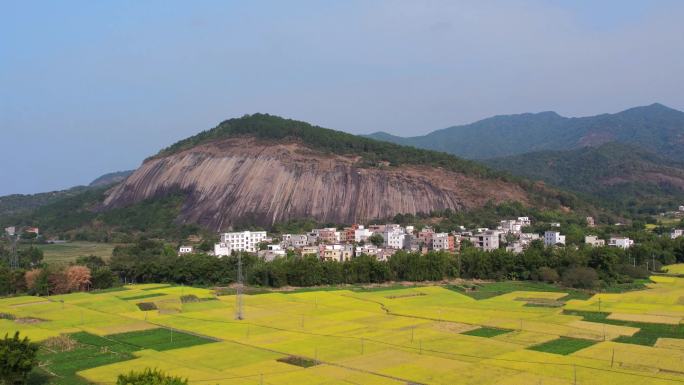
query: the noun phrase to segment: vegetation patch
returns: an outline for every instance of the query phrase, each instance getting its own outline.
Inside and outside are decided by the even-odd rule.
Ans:
[[[16,318],[15,317],[14,322],[20,324],[36,324],[44,322],[48,321],[47,320],[38,318],[30,317],[22,317],[20,318]]]
[[[181,304],[182,303],[189,303],[200,302],[200,299],[195,295],[189,294],[191,295],[184,295],[180,297]]]
[[[548,307],[555,308],[562,307],[565,303],[562,301],[545,298],[526,298],[522,297],[520,298],[516,298],[516,302],[517,301],[527,302],[524,306],[531,307]]]
[[[158,351],[170,350],[215,342],[214,340],[170,329],[162,328],[153,329],[116,334],[106,336],[108,339],[140,349],[152,349]]]
[[[563,355],[568,355],[575,352],[590,346],[595,345],[596,341],[582,339],[578,339],[566,337],[560,337],[560,338],[527,348],[529,349],[537,351]]]
[[[504,329],[483,327],[460,333],[464,335],[475,336],[479,337],[490,338],[511,332],[512,330],[508,329]]]
[[[10,313],[0,313],[0,319],[13,320],[17,319],[16,318],[16,316]]]
[[[425,296],[427,294],[422,293],[418,292],[420,293],[411,293],[399,295],[395,295],[385,296],[385,298],[392,299],[408,298],[411,297]]]
[[[150,298],[162,296],[164,296],[167,294],[159,293],[150,293],[148,294],[140,295],[136,296],[126,297],[121,297],[121,299],[126,300],[136,300]]]
[[[147,311],[156,310],[158,309],[156,304],[152,302],[142,302],[136,304],[141,311]]]
[[[447,285],[446,288],[468,296],[477,300],[482,300],[517,291],[557,292],[569,293],[560,300],[564,302],[573,299],[589,299],[592,295],[591,293],[575,289],[560,287],[549,283],[529,281],[504,281],[500,282],[496,282],[476,284]]]
[[[105,289],[98,289],[90,291],[89,293],[94,294],[102,294],[116,292],[124,291],[128,291],[129,289],[123,286],[115,286],[117,287],[113,287]]]
[[[665,324],[648,323],[629,321],[610,319],[606,318],[611,314],[604,312],[594,312],[584,311],[564,310],[563,314],[582,316],[585,321],[632,327],[641,329],[632,336],[621,336],[613,341],[617,342],[649,346],[654,346],[659,338],[673,338],[684,339],[684,324],[677,325]]]
[[[286,356],[288,357],[281,358],[276,361],[305,368],[313,367],[319,364],[314,360],[299,356]]]
[[[133,358],[132,352],[139,349],[130,345],[122,344],[112,340],[87,333],[82,332],[63,337],[55,337],[61,340],[50,339],[44,342],[38,354],[39,366],[32,371],[29,380],[29,384],[42,384],[46,383],[58,385],[74,385],[87,384],[90,383],[76,374],[80,371],[131,359]],[[69,342],[65,344],[68,338]]]

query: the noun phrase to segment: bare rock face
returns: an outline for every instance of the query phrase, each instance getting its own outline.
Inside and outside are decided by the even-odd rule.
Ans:
[[[494,179],[483,179],[425,166],[410,166],[361,168],[357,157],[324,154],[307,148],[295,140],[287,142],[271,142],[248,137],[235,137],[202,145],[168,156],[149,159],[122,183],[110,190],[104,204],[105,208],[123,207],[150,198],[164,195],[174,191],[182,191],[186,196],[179,221],[183,223],[196,223],[217,231],[244,224],[257,224],[266,226],[291,219],[313,218],[321,222],[340,223],[352,223],[379,218],[388,218],[398,214],[427,212],[449,208],[455,211],[480,207],[487,202],[520,201],[527,204],[527,195],[518,185]]]

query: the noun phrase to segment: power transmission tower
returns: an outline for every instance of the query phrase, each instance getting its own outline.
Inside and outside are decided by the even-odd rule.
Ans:
[[[237,275],[236,298],[235,319],[239,320],[243,320],[243,301],[242,303],[243,288],[242,262],[241,254],[242,253],[238,253],[238,268]]]
[[[10,269],[15,270],[19,268],[16,243],[17,245],[18,237],[14,235],[7,234],[7,237],[10,243],[10,247],[8,259],[8,263],[10,267]]]

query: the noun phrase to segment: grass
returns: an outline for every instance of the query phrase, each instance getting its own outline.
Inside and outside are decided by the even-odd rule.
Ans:
[[[152,349],[158,351],[162,351],[187,347],[215,342],[214,340],[209,339],[190,334],[163,328],[154,329],[116,334],[107,336],[107,338],[119,343],[124,344],[141,349]]]
[[[145,294],[141,295],[126,297],[121,297],[121,299],[126,300],[136,300],[150,298],[162,296],[166,296],[165,295],[164,293],[148,293],[150,294]]]
[[[601,312],[578,311],[572,310],[565,310],[563,314],[582,316],[585,321],[632,327],[641,329],[632,336],[621,336],[614,340],[617,342],[649,346],[654,346],[659,338],[671,338],[684,339],[684,324],[676,325],[637,322],[620,320],[608,319],[609,313]]]
[[[477,300],[482,300],[517,291],[555,292],[563,292],[569,294],[561,299],[564,301],[575,299],[587,299],[591,297],[590,293],[573,289],[560,287],[549,283],[528,281],[504,281],[500,282],[496,282],[465,286],[461,285],[451,285],[445,286],[449,289],[466,295]]]
[[[564,337],[560,337],[560,338],[529,347],[528,349],[543,352],[564,355],[568,355],[598,343],[595,341]]]
[[[32,372],[28,383],[34,385],[47,383],[59,385],[84,384],[90,383],[76,374],[79,371],[128,360],[133,358],[132,352],[139,348],[83,332],[70,335],[78,344],[76,348],[70,351],[62,352],[51,351],[43,347],[39,352],[38,358],[41,365]]]
[[[474,336],[481,337],[490,338],[511,332],[512,330],[507,329],[503,329],[484,327],[479,328],[462,333],[464,335]]]
[[[117,245],[104,243],[86,242],[78,241],[59,244],[40,244],[35,246],[43,251],[44,255],[44,260],[46,263],[63,264],[74,262],[79,257],[84,256],[95,255],[107,260],[111,257],[113,249]]]

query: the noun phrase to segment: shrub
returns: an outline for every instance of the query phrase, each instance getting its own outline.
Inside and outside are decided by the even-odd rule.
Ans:
[[[542,281],[550,283],[554,283],[559,281],[559,275],[557,271],[555,269],[547,267],[541,267],[538,271],[539,280]]]
[[[562,281],[565,286],[576,288],[592,289],[597,285],[598,281],[598,275],[594,269],[586,267],[576,267],[574,268],[570,268],[565,271],[562,278]]]
[[[118,376],[116,385],[188,385],[188,380],[180,377],[170,376],[157,369],[150,369],[148,368],[141,372],[132,371],[127,374],[122,374]]]
[[[37,344],[33,343],[26,337],[20,339],[18,330],[13,337],[9,337],[6,333],[4,340],[0,340],[0,380],[3,384],[12,385],[25,384],[29,374],[33,368],[37,363],[37,354],[39,347]]]

